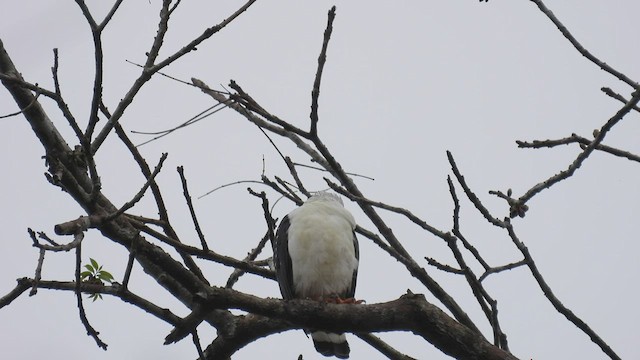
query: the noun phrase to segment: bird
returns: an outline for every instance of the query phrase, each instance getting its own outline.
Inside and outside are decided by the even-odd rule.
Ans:
[[[297,299],[309,299],[337,303],[361,303],[354,300],[359,260],[359,247],[355,232],[356,223],[352,214],[345,208],[342,200],[338,195],[327,192],[317,192],[300,206],[284,216],[278,227],[273,245],[273,260],[280,291],[284,300]],[[350,349],[344,333],[338,334],[305,328],[305,333],[310,333],[316,351],[327,357],[334,356],[341,359],[349,358]]]

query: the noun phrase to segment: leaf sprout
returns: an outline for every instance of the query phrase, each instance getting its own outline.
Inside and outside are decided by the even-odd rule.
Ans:
[[[93,284],[98,285],[105,285],[105,283],[111,284],[114,279],[112,275],[107,271],[103,269],[102,265],[99,265],[97,261],[90,257],[90,263],[83,266],[86,270],[80,273],[80,278],[83,283]],[[93,293],[88,297],[94,301],[102,298],[101,293]]]

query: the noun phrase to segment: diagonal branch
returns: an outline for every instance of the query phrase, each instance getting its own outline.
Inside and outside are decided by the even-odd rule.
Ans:
[[[611,89],[607,87],[602,87],[601,90],[603,92],[607,95],[623,103],[623,104],[628,102],[629,101],[619,94],[615,92]],[[636,106],[634,106],[634,110],[638,112],[640,112],[640,107]]]
[[[639,83],[635,82],[622,73],[616,70],[612,67],[599,59],[581,45],[577,40],[557,17],[553,13],[550,9],[548,9],[542,0],[531,0],[543,13],[558,29],[567,40],[575,47],[577,51],[600,68],[610,74],[629,85],[635,89],[640,90]]]
[[[192,220],[194,224],[195,229],[200,240],[202,247],[203,251],[208,251],[209,249],[204,235],[200,227],[193,205],[191,197],[188,190],[187,182],[186,178],[184,174],[184,170],[183,166],[178,166],[177,170],[181,179],[183,190],[183,194],[191,215]]]
[[[154,170],[150,175],[145,183],[135,196],[131,200],[127,202],[115,212],[105,217],[103,221],[109,221],[121,215],[126,211],[131,208],[139,201],[140,201],[151,184],[151,183],[155,181],[155,177],[161,172],[162,166],[168,155],[167,153],[163,153],[159,161]]]
[[[394,360],[415,360],[415,359],[398,351],[383,341],[379,338],[371,334],[365,333],[356,333],[355,335],[376,349],[388,358]]]
[[[470,188],[467,184],[456,163],[450,151],[447,151],[447,157],[452,168],[453,173],[469,199],[483,216],[485,219],[495,226],[502,228],[506,225],[500,220],[492,216],[489,211],[482,203],[480,200]]]
[[[528,249],[522,241],[518,238],[512,225],[508,218],[505,219],[506,229],[512,241],[524,256],[524,260],[529,268],[534,278],[543,292],[545,296],[558,312],[562,314],[568,320],[581,330],[597,345],[601,348],[603,352],[613,360],[621,360],[620,358],[606,342],[581,319],[562,303],[555,295],[539,271],[536,264],[531,255]]]

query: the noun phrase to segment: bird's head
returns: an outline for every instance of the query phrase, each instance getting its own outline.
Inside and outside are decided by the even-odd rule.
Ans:
[[[314,193],[314,195],[309,198],[305,203],[315,202],[317,201],[336,202],[341,205],[344,206],[343,199],[342,201],[341,197],[334,193],[331,193],[323,191],[319,191],[319,192]]]

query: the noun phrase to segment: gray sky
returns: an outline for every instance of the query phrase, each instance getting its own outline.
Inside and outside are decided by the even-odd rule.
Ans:
[[[628,98],[630,89],[583,58],[530,1],[454,1],[339,2],[321,90],[319,132],[346,170],[373,177],[375,181],[357,178],[358,184],[368,197],[407,208],[442,230],[450,230],[452,205],[445,178],[451,172],[444,152],[451,149],[469,184],[498,218],[509,213],[504,202],[486,192],[512,188],[516,196],[567,166],[580,151],[574,146],[543,150],[518,150],[514,140],[562,138],[574,132],[587,137],[622,106],[599,91],[606,85]],[[515,228],[558,297],[607,341],[623,359],[640,358],[637,342],[638,306],[638,226],[640,168],[628,161],[597,152],[568,180],[535,197],[525,219],[514,220]],[[301,127],[307,127],[313,78],[330,2],[259,1],[238,20],[167,70],[170,75],[187,80],[194,76],[215,87],[234,79],[270,112]],[[197,358],[190,340],[166,347],[161,344],[171,328],[164,323],[114,299],[85,304],[89,319],[110,346],[107,352],[97,348],[80,323],[73,294],[41,290],[36,297],[23,296],[0,312],[0,350],[13,358],[36,359],[45,351],[53,358],[81,359]],[[163,151],[170,154],[160,178],[173,222],[184,241],[197,244],[174,167],[184,164],[192,195],[200,195],[224,183],[259,178],[264,164],[266,175],[287,175],[278,154],[256,128],[229,110],[141,148],[149,163],[155,164]],[[27,234],[27,227],[53,235],[53,226],[83,214],[73,200],[46,182],[43,149],[22,117],[0,119],[4,174],[0,179],[0,201],[5,231],[0,246],[0,294],[14,288],[16,278],[33,275],[38,254]],[[78,120],[84,125],[92,89],[93,53],[88,26],[74,2],[25,1],[5,3],[0,28],[0,38],[26,80],[52,89],[53,48],[59,48],[61,90]],[[501,322],[514,354],[523,359],[604,359],[604,355],[587,337],[553,310],[525,268],[489,277],[485,284],[499,304]],[[545,2],[583,45],[602,60],[636,80],[640,79],[640,50],[637,37],[638,1],[555,0]],[[141,64],[155,34],[160,1],[126,1],[105,32],[105,104],[113,109],[140,71],[125,60]],[[241,257],[258,242],[265,229],[259,203],[240,185],[218,191],[194,203],[210,245],[221,253]],[[153,131],[174,127],[212,104],[211,99],[195,90],[159,76],[146,85],[121,121],[128,130]],[[372,303],[395,299],[408,289],[422,293],[426,291],[374,245],[363,239],[357,296]],[[112,135],[96,158],[106,195],[117,205],[128,201],[145,181],[124,149]],[[163,58],[234,11],[240,5],[223,2],[184,2],[172,18]],[[521,259],[507,236],[488,225],[467,200],[462,202],[462,230],[494,266]],[[268,350],[281,359],[320,359],[301,330],[260,340],[237,353],[236,359],[252,359]],[[454,264],[445,244],[395,215],[384,216],[417,260],[427,256]],[[83,256],[95,258],[119,279],[126,266],[126,251],[90,230],[83,244]],[[639,154],[640,115],[633,112],[609,133],[604,143]],[[428,269],[486,331],[488,327],[463,279]],[[131,289],[184,316],[188,311],[135,268]],[[419,359],[447,359],[430,345],[407,334],[382,334],[392,345]],[[73,280],[74,254],[47,254],[43,279]],[[276,283],[244,276],[237,288],[261,296],[279,296]],[[368,345],[350,335],[353,359],[380,358]],[[74,137],[52,102],[42,100],[51,117],[68,140]],[[230,271],[220,266],[202,266],[214,284],[225,280]],[[0,90],[0,115],[18,110],[6,90]],[[300,171],[310,188],[321,189],[323,173]],[[276,143],[298,162],[309,160],[279,138]],[[131,212],[154,216],[154,205],[145,199]],[[294,205],[282,200],[274,209],[276,217],[287,213]],[[354,204],[346,203],[363,226],[371,227]],[[205,345],[215,334],[201,326],[199,335]],[[91,7],[100,15],[106,7]],[[134,136],[140,143],[148,137]]]

